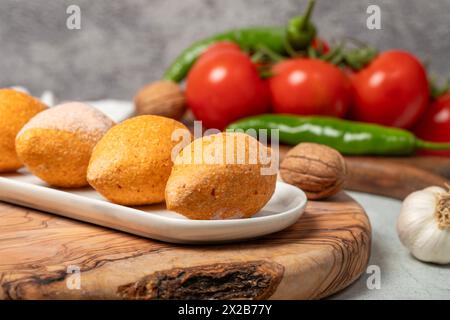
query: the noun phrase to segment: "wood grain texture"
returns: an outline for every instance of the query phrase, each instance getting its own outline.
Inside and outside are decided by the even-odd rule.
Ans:
[[[386,161],[387,160],[393,163],[399,164],[403,164],[415,167],[424,170],[428,171],[448,179],[450,178],[450,158],[434,156],[414,156],[410,157],[356,157],[363,161],[367,159],[372,160]]]
[[[423,189],[430,186],[436,186],[445,187],[446,183],[450,185],[450,180],[434,173],[406,163],[398,162],[388,159],[347,157],[346,162],[348,170],[347,180],[344,186],[345,189],[380,195],[403,200],[406,196],[415,191]]]
[[[295,225],[283,231],[256,240],[234,244],[207,246],[196,246],[176,245],[153,241],[49,214],[7,204],[0,202],[0,298],[5,299],[205,299],[213,298],[254,299],[315,299],[325,297],[344,288],[357,279],[365,269],[369,258],[371,241],[371,229],[369,221],[363,209],[346,194],[342,193],[324,202],[310,202],[304,215]],[[74,275],[67,272],[69,266],[78,266],[81,272],[80,290],[67,288],[67,283],[72,283]]]
[[[408,195],[413,192],[433,185],[438,186],[445,187],[446,184],[450,184],[450,158],[431,156],[394,157],[346,156],[347,176],[344,188],[348,190],[364,192],[403,200]],[[280,159],[280,163],[287,152],[292,148],[284,145],[279,147]]]

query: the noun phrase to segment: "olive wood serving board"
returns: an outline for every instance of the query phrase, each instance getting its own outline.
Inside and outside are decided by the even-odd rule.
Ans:
[[[266,299],[313,299],[326,297],[344,288],[358,278],[365,269],[369,259],[371,240],[371,227],[365,212],[357,203],[343,192],[325,202],[309,202],[306,211],[296,224],[283,231],[251,241],[234,244],[207,246],[176,245],[150,240],[81,222],[37,211],[0,202],[0,299],[210,299]]]

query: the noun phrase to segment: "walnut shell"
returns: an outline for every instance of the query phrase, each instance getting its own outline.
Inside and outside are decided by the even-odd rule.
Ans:
[[[345,161],[341,154],[334,149],[327,146],[313,143],[301,143],[289,151],[280,166],[280,173],[283,180],[302,189],[310,200],[322,199],[333,195],[340,191],[345,180],[347,171]]]
[[[166,80],[162,80],[148,84],[139,90],[134,99],[137,115],[155,115],[167,117],[178,120],[182,117],[186,109],[185,96],[178,84],[174,82]]]

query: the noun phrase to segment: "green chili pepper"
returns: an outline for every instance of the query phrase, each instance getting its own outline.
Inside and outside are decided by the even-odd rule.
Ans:
[[[267,129],[270,137],[270,130],[279,129],[279,141],[286,144],[295,145],[301,142],[313,142],[327,145],[347,155],[412,155],[417,149],[450,150],[450,143],[438,143],[421,140],[415,137],[411,132],[401,129],[365,123],[339,119],[335,118],[314,116],[304,117],[291,115],[271,114],[267,114],[246,118],[238,121],[230,125],[226,130],[230,130]]]
[[[265,49],[277,54],[287,56],[286,45],[288,45],[292,48],[306,48],[313,39],[315,35],[315,28],[309,20],[315,0],[311,0],[305,15],[299,16],[294,18],[289,22],[288,27],[257,27],[241,29],[235,29],[200,40],[194,43],[180,54],[165,72],[163,79],[176,82],[180,82],[184,79],[197,58],[210,46],[215,43],[223,41],[229,41],[237,44],[245,51],[257,51],[261,49]]]
[[[256,27],[252,28],[231,30],[227,32],[215,35],[211,37],[196,42],[182,52],[165,72],[164,79],[176,82],[181,82],[186,76],[190,69],[197,59],[208,47],[217,42],[226,41],[234,42],[240,46],[242,50],[249,51],[256,51],[259,47],[263,47],[279,54],[285,54],[285,45],[284,41],[285,37],[285,28],[281,27]]]
[[[288,24],[287,31],[287,37],[288,43],[293,49],[298,50],[303,50],[307,48],[316,36],[316,27],[311,23],[310,18],[315,4],[315,0],[310,0],[306,12],[303,16],[298,16],[291,19]]]

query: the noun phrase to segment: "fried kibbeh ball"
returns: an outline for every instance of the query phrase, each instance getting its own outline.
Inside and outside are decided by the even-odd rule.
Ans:
[[[78,102],[70,102],[56,106],[38,114],[29,121],[18,134],[16,140],[16,148],[19,158],[32,173],[50,185],[58,187],[69,188],[83,187],[87,185],[86,175],[89,162],[93,148],[102,137],[115,123],[100,111],[86,104]]]
[[[171,138],[175,131],[180,130],[190,135],[189,130],[180,122],[162,116],[144,115],[129,119],[111,129],[100,141],[95,148],[89,165],[87,177],[89,184],[106,198],[115,203],[125,205],[143,205],[163,202],[166,183],[172,168],[172,150],[179,143],[179,139]]]
[[[34,116],[47,108],[47,106],[31,96],[27,94],[11,89],[0,89],[0,172],[8,172],[15,171],[20,168],[22,164],[17,155],[15,147],[15,138],[24,125]]]
[[[275,170],[270,170],[268,162],[271,161],[271,149],[263,145],[251,136],[241,133],[221,133],[197,139],[183,149],[176,159],[166,187],[166,200],[167,208],[182,214],[191,219],[225,219],[248,218],[259,212],[270,199],[275,189],[277,176]],[[259,156],[260,152],[267,155],[267,161]],[[202,153],[200,158],[198,152]]]

